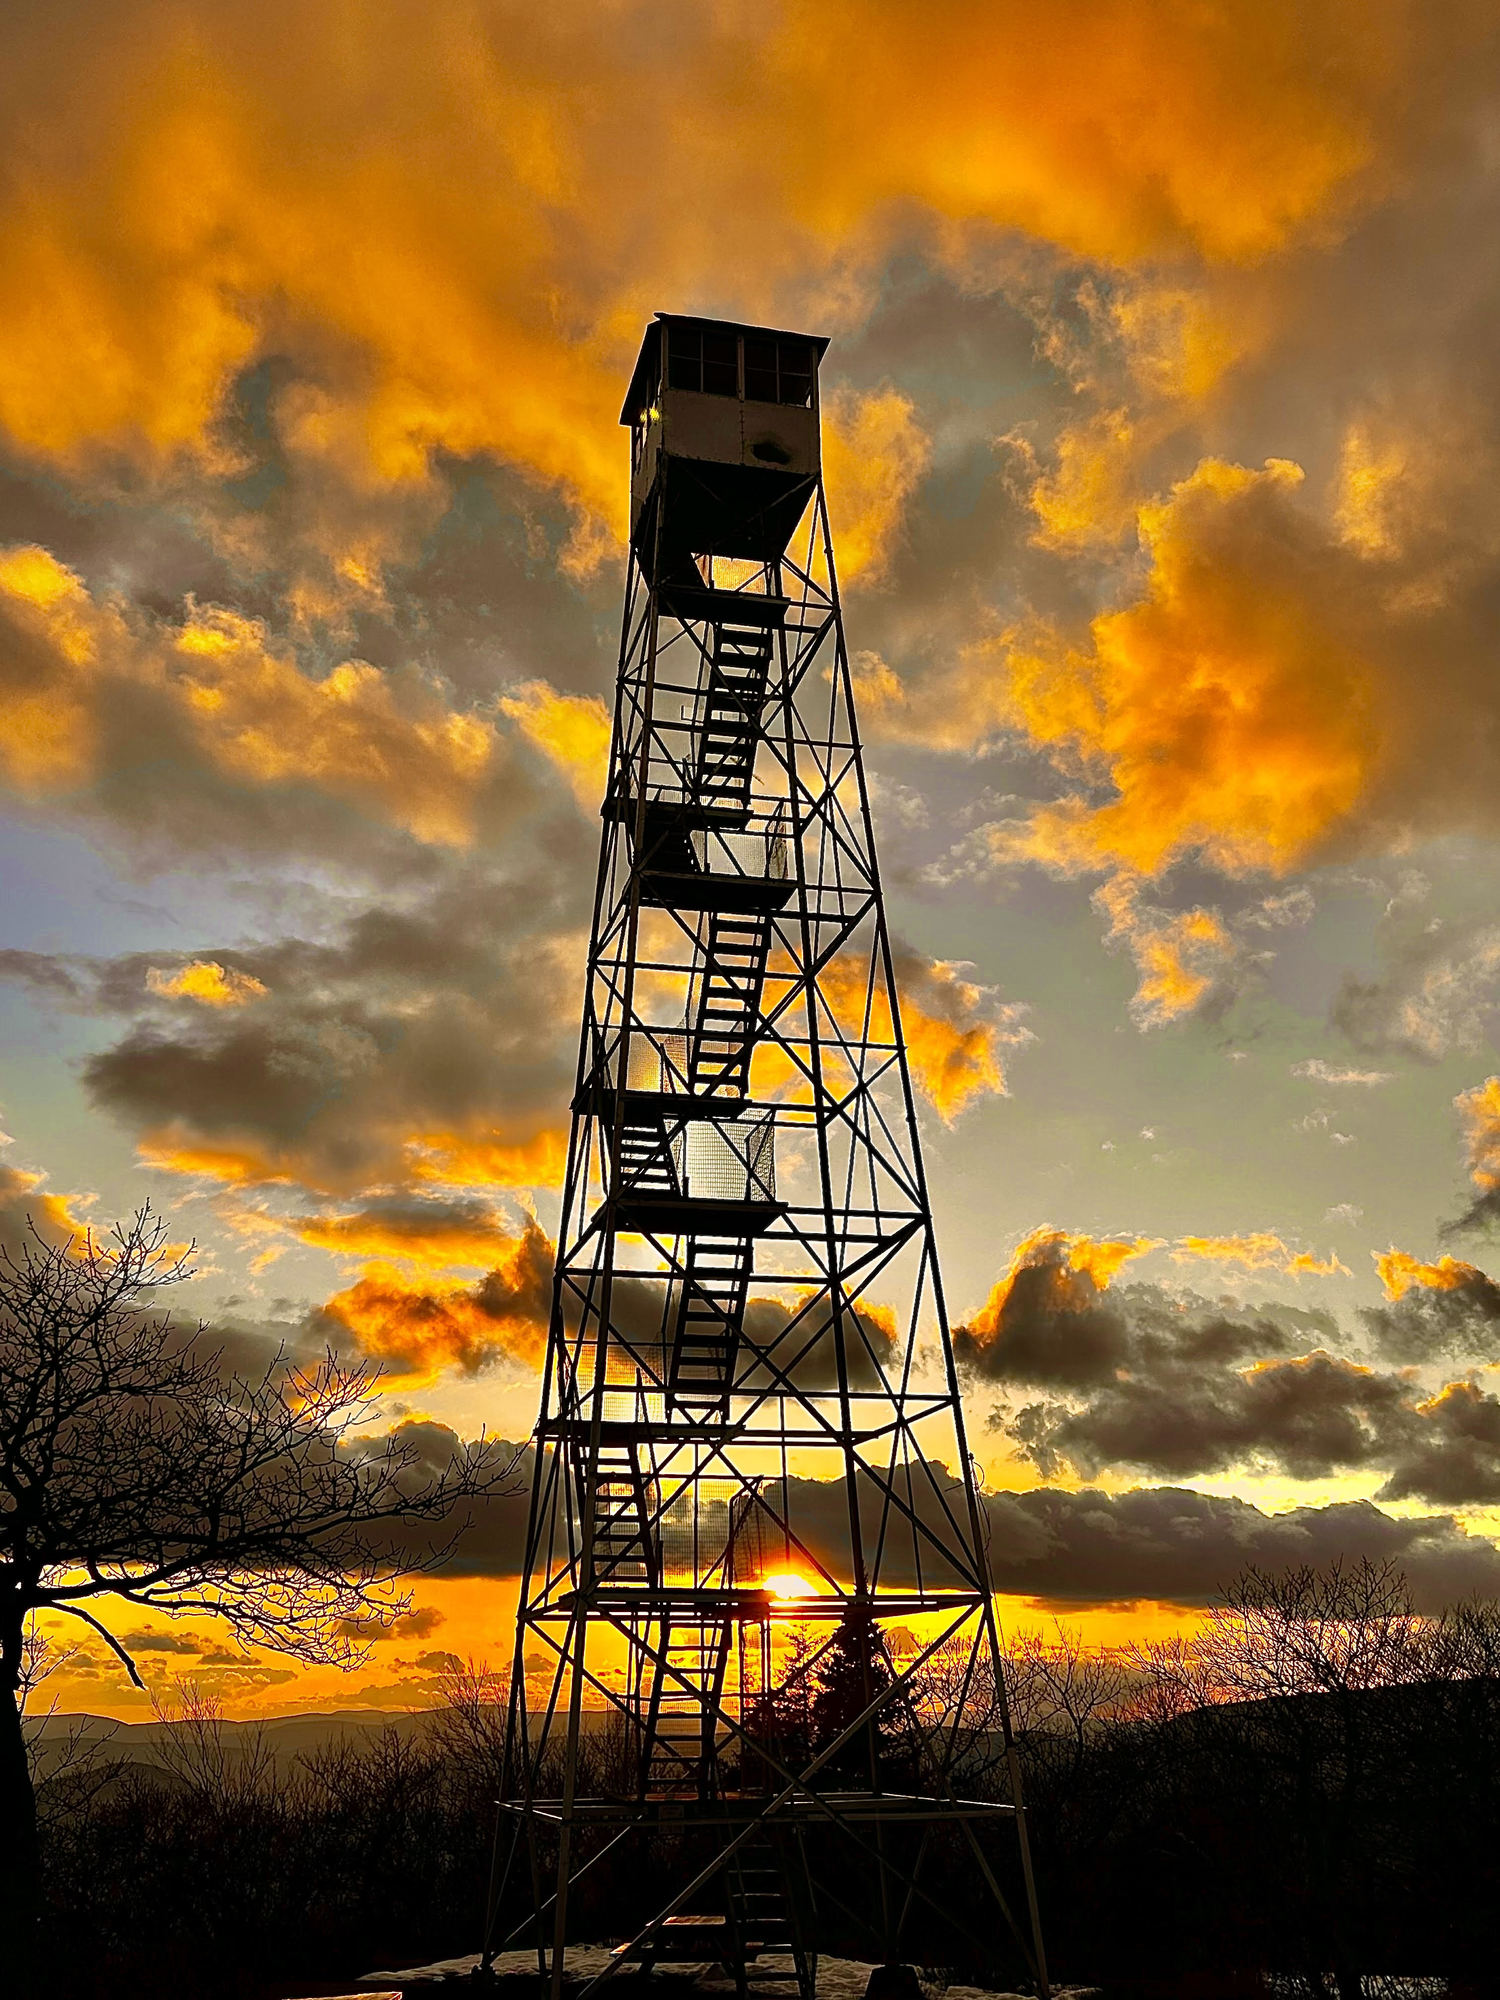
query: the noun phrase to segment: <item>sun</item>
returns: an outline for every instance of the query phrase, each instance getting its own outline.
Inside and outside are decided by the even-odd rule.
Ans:
[[[795,1572],[783,1572],[764,1577],[761,1581],[761,1586],[771,1597],[783,1602],[815,1595],[814,1587]]]

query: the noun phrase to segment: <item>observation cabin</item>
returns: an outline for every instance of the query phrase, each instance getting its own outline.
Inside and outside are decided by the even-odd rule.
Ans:
[[[631,535],[636,554],[650,582],[695,582],[693,558],[712,555],[767,563],[781,558],[817,484],[820,467],[818,368],[828,343],[827,337],[661,313],[647,329],[620,417],[632,438]]]

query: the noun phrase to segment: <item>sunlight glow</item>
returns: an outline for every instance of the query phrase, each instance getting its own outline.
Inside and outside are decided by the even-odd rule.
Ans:
[[[788,1572],[774,1574],[763,1578],[761,1587],[773,1598],[783,1602],[815,1595],[814,1587],[797,1573]]]

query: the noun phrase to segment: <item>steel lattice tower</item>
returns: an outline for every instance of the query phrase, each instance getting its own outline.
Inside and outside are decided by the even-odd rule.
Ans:
[[[1005,1907],[978,1834],[986,1816],[1014,1816],[1029,1910],[1022,1947],[1046,1988],[1021,1808],[959,1799],[970,1695],[983,1684],[1016,1782],[978,1496],[964,1432],[883,908],[821,477],[817,337],[662,315],[649,327],[621,415],[631,434],[631,541],[612,745],[510,1697],[504,1797],[486,1955],[530,1935],[559,1995],[571,1895],[603,1850],[670,1832],[674,1838],[617,1965],[671,1956],[723,1961],[739,1988],[793,1981],[808,2000],[824,1913],[866,1920],[881,1960],[900,1959],[902,1922],[943,1898],[920,1868],[934,1829],[947,1825]],[[834,1841],[863,1869],[857,1910],[818,1871]],[[936,1657],[958,1690],[936,1713],[914,1676]],[[527,1916],[502,1939],[508,1882],[529,1891]],[[889,1738],[897,1717],[903,1741],[924,1746],[893,1775]],[[838,1662],[844,1702],[809,1697]]]

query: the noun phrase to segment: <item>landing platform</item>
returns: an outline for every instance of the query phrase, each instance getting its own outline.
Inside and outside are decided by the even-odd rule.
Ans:
[[[504,1995],[504,2000],[540,2000],[547,1990],[538,1974],[535,1950],[505,1952],[496,1958],[491,1979],[482,1983],[477,1976],[481,1958],[475,1953],[404,1970],[372,1972],[357,1983],[369,1995],[382,1990],[421,1996],[443,1986],[455,1987],[461,1982],[471,1993]],[[710,1962],[659,1962],[649,1978],[624,1969],[612,1976],[600,1997],[653,1994],[664,2000],[704,2000],[735,1991],[720,1965]],[[817,1968],[816,2000],[864,2000],[873,1964],[820,1955]],[[565,1953],[565,1990],[574,1995],[615,1961],[608,1946],[570,1946]],[[964,1985],[941,1986],[923,1979],[923,2000],[1028,2000],[1025,1996]],[[1054,2000],[1087,2000],[1090,1988],[1054,1988]],[[778,1961],[765,1959],[768,1969]]]

